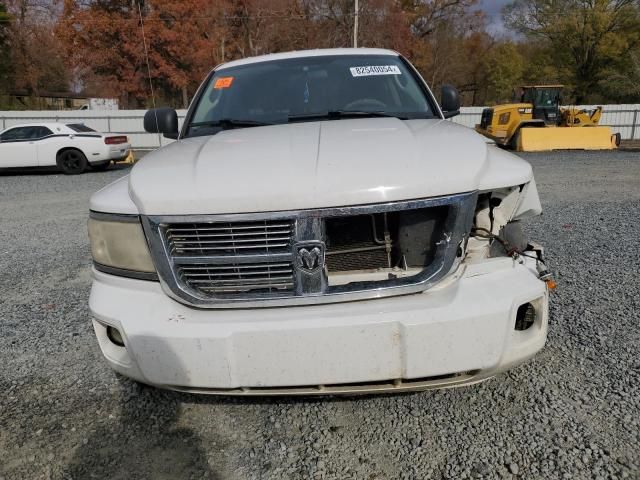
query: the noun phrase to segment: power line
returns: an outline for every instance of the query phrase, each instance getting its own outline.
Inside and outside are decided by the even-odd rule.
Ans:
[[[144,51],[149,81],[150,90],[156,126],[156,130],[158,131],[158,139],[162,147],[162,140],[159,131],[158,117],[157,114],[155,98],[155,93],[153,87],[149,58],[146,41],[144,26],[144,21],[142,15],[141,9],[140,2],[137,3],[140,21]]]

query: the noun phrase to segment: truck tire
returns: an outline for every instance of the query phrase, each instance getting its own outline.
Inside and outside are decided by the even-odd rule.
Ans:
[[[57,165],[64,174],[73,175],[82,173],[87,169],[88,163],[85,155],[80,150],[74,149],[68,149],[59,153],[57,157]]]

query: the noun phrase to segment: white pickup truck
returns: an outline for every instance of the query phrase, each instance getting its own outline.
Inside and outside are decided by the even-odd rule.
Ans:
[[[520,221],[542,212],[530,164],[496,147],[472,130],[445,120],[459,113],[458,94],[452,87],[443,87],[440,106],[415,68],[396,52],[374,49],[331,49],[267,55],[230,62],[214,69],[201,85],[179,131],[176,112],[165,107],[147,112],[144,129],[178,140],[144,157],[130,173],[92,196],[89,229],[94,264],[90,304],[96,335],[105,358],[116,371],[143,383],[179,390],[224,394],[329,394],[412,390],[466,385],[484,380],[533,356],[546,342],[548,319],[548,290],[553,287],[540,248],[524,236]]]

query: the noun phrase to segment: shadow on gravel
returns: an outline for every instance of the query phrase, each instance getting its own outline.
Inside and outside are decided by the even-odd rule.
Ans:
[[[221,477],[211,470],[201,440],[191,429],[178,426],[177,422],[181,411],[181,401],[175,394],[139,385],[134,382],[119,377],[121,388],[121,413],[118,422],[101,423],[77,449],[63,475],[66,480],[104,479],[115,480],[152,480],[201,479],[217,480]]]
[[[433,394],[439,390],[427,390],[423,391],[389,392],[373,393],[320,395],[262,395],[232,396],[199,394],[191,393],[173,392],[182,403],[205,405],[273,405],[277,406],[286,405],[295,405],[318,404],[322,405],[332,403],[349,403],[355,401],[363,401],[390,398],[406,398],[428,394]]]
[[[0,177],[23,176],[31,176],[35,175],[39,176],[48,175],[64,175],[57,167],[29,167],[27,168],[8,168],[0,169]],[[90,168],[80,175],[93,174],[97,174],[117,170],[124,170],[132,166],[129,164],[112,164],[107,170],[97,171]]]

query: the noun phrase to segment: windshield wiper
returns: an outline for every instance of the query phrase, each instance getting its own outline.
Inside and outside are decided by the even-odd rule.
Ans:
[[[225,118],[217,120],[191,123],[190,122],[189,127],[220,127],[223,129],[228,129],[250,127],[261,126],[274,125],[274,123],[266,122],[244,119],[235,119]]]
[[[368,117],[376,117],[397,118],[401,120],[408,120],[409,117],[399,114],[390,113],[378,111],[335,110],[337,111],[329,111],[325,113],[308,114],[292,115],[288,116],[289,122],[299,120],[334,119]]]

